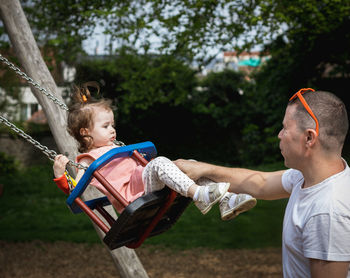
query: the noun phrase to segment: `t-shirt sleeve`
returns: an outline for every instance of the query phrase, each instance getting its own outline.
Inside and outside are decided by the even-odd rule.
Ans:
[[[287,192],[291,194],[293,187],[303,179],[302,173],[300,171],[293,169],[289,169],[285,171],[282,176],[282,183],[283,187]]]
[[[313,216],[306,224],[304,229],[302,239],[303,241],[304,257],[330,261],[350,261],[350,218],[341,215],[319,214],[320,215]]]

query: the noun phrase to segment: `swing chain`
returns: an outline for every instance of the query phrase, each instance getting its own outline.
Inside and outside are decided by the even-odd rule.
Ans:
[[[65,172],[65,176],[67,180],[69,187],[69,192],[73,191],[73,190],[75,187],[73,183],[72,178],[67,172]]]
[[[114,140],[113,143],[118,146],[121,147],[126,146],[124,142],[116,140]]]
[[[47,147],[41,144],[23,131],[7,120],[7,119],[0,115],[0,122],[2,122],[7,126],[18,134],[43,152],[50,160],[54,161],[54,159],[57,155],[57,153],[53,150],[48,149]],[[77,163],[71,160],[69,160],[68,164],[77,168],[86,170],[88,168],[87,167],[79,163]]]
[[[0,61],[7,65],[10,68],[18,75],[22,77],[24,79],[30,84],[32,85],[39,90],[39,91],[50,99],[62,109],[67,111],[69,110],[66,104],[64,103],[50,92],[49,92],[44,88],[43,88],[36,82],[30,77],[25,73],[23,72],[17,67],[7,59],[0,54]]]

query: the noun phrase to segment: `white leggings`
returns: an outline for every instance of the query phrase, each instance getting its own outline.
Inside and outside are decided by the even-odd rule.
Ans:
[[[159,156],[149,162],[145,167],[142,176],[143,181],[145,185],[145,193],[147,193],[159,190],[167,186],[183,196],[187,197],[187,193],[190,186],[196,183],[192,180],[177,167],[172,161],[165,157]]]

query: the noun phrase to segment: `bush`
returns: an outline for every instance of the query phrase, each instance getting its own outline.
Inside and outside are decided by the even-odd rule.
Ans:
[[[0,176],[8,176],[13,175],[17,172],[19,165],[19,164],[15,159],[15,158],[6,154],[2,152],[0,152]]]

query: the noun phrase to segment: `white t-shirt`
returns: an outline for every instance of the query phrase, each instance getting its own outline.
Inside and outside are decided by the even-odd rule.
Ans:
[[[291,194],[288,203],[285,213],[283,227],[282,246],[283,270],[284,278],[289,277],[293,278],[300,277],[311,277],[309,262],[309,258],[331,261],[350,261],[350,169],[344,160],[345,168],[343,171],[332,176],[320,183],[311,187],[306,188],[302,188],[304,181],[302,173],[298,170],[290,169],[285,172],[282,177],[282,183],[285,190]],[[350,271],[347,276],[350,277]]]

